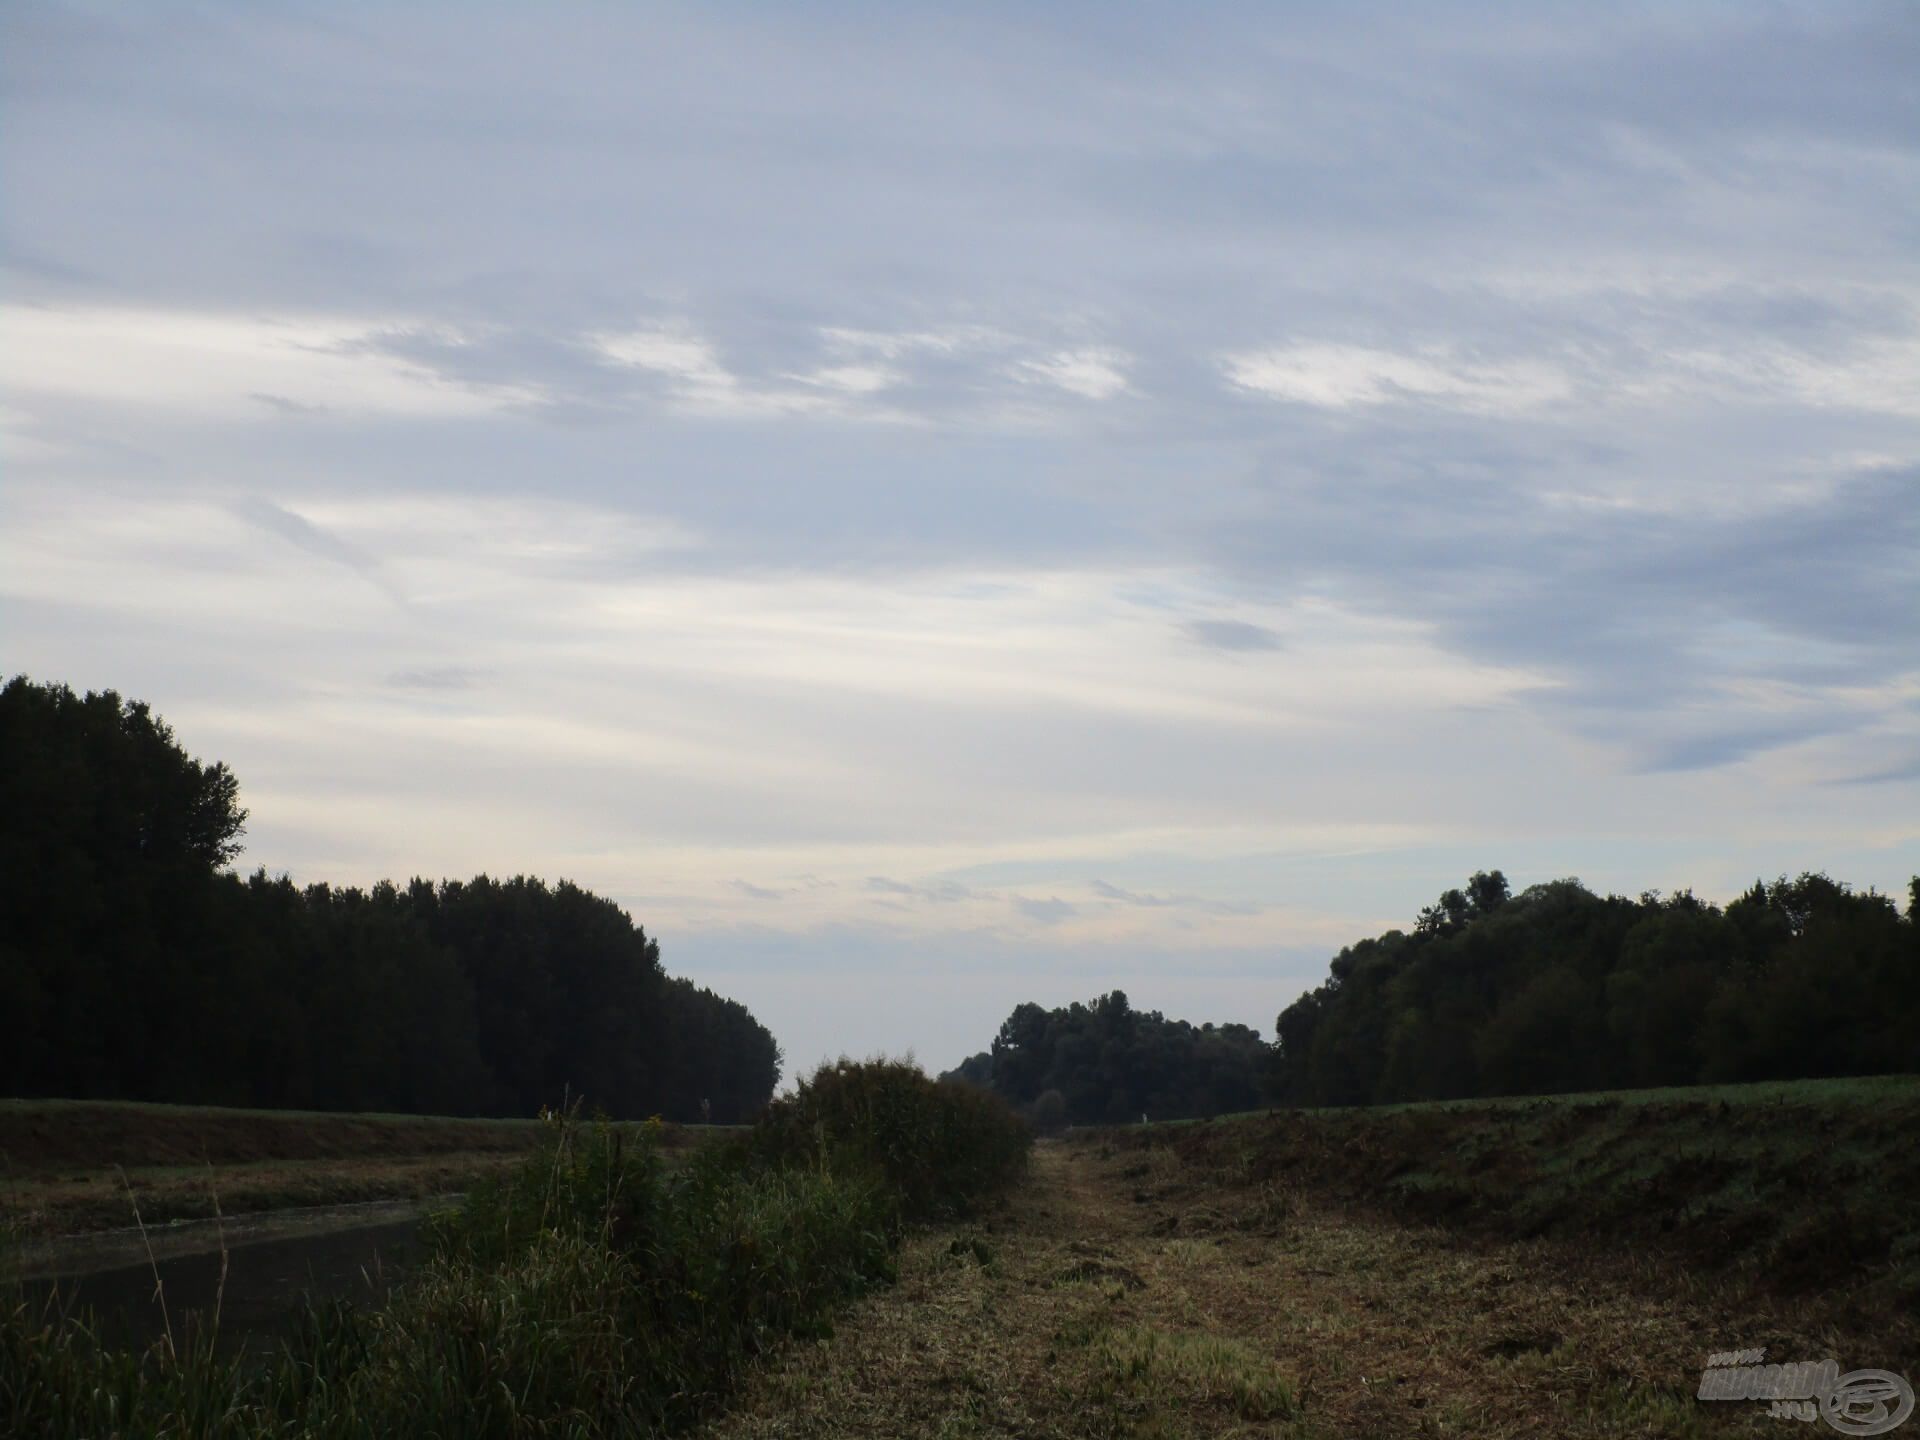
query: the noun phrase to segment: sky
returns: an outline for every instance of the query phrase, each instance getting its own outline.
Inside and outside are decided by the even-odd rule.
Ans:
[[[12,4],[0,9],[0,670],[149,700],[192,753],[232,765],[251,813],[243,864],[308,882],[527,873],[572,880],[619,901],[660,943],[666,968],[747,1002],[800,1069],[827,1055],[911,1052],[935,1069],[986,1047],[1011,1008],[1125,989],[1137,1007],[1265,1030],[1345,943],[1399,924],[1474,871],[1729,899],[1759,876],[1813,869],[1901,895],[1920,866],[1920,11],[1909,5],[1439,6]]]

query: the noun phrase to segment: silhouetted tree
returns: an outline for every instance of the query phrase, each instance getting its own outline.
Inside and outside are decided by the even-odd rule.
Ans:
[[[0,691],[0,970],[0,1089],[12,1094],[424,1112],[529,1114],[573,1094],[612,1114],[744,1120],[768,1100],[779,1078],[780,1054],[770,1034],[742,1006],[663,973],[657,945],[617,906],[564,881],[554,886],[526,877],[342,888],[227,873],[246,819],[231,772],[193,760],[144,704],[14,679]]]
[[[1019,1005],[1003,1024],[990,1052],[971,1057],[943,1078],[986,1086],[1031,1114],[1037,1126],[1059,1106],[1059,1123],[1136,1120],[1143,1111],[1158,1118],[1206,1116],[1251,1108],[1260,1102],[1268,1051],[1255,1030],[1237,1024],[1200,1026],[1133,1009],[1125,993],[1117,990],[1091,1001],[1049,1011],[1030,1003]]]

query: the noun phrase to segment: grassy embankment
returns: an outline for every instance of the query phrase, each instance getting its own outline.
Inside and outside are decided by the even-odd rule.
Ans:
[[[1401,1220],[1433,1222],[1470,1233],[1597,1243],[1667,1256],[1691,1271],[1729,1275],[1782,1295],[1848,1288],[1853,1306],[1920,1311],[1920,1076],[1893,1076],[1266,1113],[1108,1132],[1103,1141],[1119,1149],[1173,1149],[1197,1184],[1235,1193],[1304,1191]]]
[[[210,1217],[218,1209],[228,1217],[278,1209],[391,1200],[419,1200],[460,1191],[509,1170],[541,1142],[539,1121],[234,1109],[116,1102],[0,1100],[0,1228],[24,1237],[42,1238],[131,1226],[135,1202],[145,1224]],[[670,1126],[659,1132],[662,1147],[677,1151],[698,1142],[702,1128]]]
[[[824,1333],[828,1317],[845,1299],[894,1278],[894,1254],[907,1221],[952,1212],[1007,1185],[1025,1163],[1027,1131],[1002,1105],[972,1091],[936,1085],[906,1065],[846,1065],[822,1071],[747,1132],[667,1165],[655,1129],[559,1122],[543,1126],[538,1148],[502,1177],[476,1185],[461,1209],[428,1222],[430,1257],[376,1310],[311,1310],[280,1355],[249,1364],[220,1356],[215,1316],[173,1320],[162,1340],[140,1354],[104,1347],[84,1320],[17,1302],[0,1320],[0,1434],[139,1436],[650,1435],[681,1430],[712,1410],[754,1357],[789,1335]]]

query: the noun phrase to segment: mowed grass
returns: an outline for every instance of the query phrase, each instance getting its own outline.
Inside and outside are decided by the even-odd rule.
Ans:
[[[1495,1109],[1532,1106],[1543,1103],[1576,1106],[1596,1104],[1653,1105],[1700,1102],[1747,1106],[1786,1103],[1853,1108],[1887,1102],[1911,1104],[1920,1098],[1920,1075],[1889,1075],[1599,1091],[1539,1096],[1499,1097],[1404,1103],[1372,1107],[1375,1113],[1454,1109]]]
[[[1920,1073],[1673,1087],[1659,1087],[1529,1095],[1398,1102],[1367,1106],[1285,1107],[1288,1113],[1312,1115],[1363,1113],[1375,1115],[1445,1111],[1460,1109],[1477,1111],[1555,1105],[1578,1107],[1597,1104],[1656,1105],[1680,1102],[1703,1102],[1748,1105],[1788,1102],[1853,1107],[1884,1102],[1911,1103],[1920,1097]],[[1165,1127],[1204,1126],[1271,1116],[1278,1106],[1199,1119],[1175,1119],[1156,1123]],[[1126,1125],[1113,1127],[1079,1127],[1084,1129],[1133,1129]]]
[[[509,1168],[539,1143],[543,1128],[537,1120],[313,1112],[67,1100],[0,1100],[0,1226],[24,1237],[45,1238],[130,1226],[138,1218],[148,1224],[295,1208],[430,1197],[460,1192]],[[685,1150],[719,1127],[666,1126],[658,1132],[663,1149]]]
[[[996,1213],[910,1242],[897,1288],[862,1302],[828,1341],[796,1345],[762,1370],[708,1440],[792,1440],[855,1435],[1161,1440],[1192,1436],[1657,1437],[1779,1434],[1764,1402],[1700,1402],[1695,1393],[1710,1352],[1764,1347],[1770,1360],[1818,1359],[1920,1375],[1920,1314],[1900,1298],[1916,1231],[1910,1149],[1920,1082],[1904,1077],[1254,1115],[1218,1121],[1084,1130],[1037,1150],[1034,1179]]]
[[[1139,1177],[1150,1184],[1168,1156],[1177,1157],[1198,1187],[1226,1191],[1298,1190],[1403,1220],[1434,1222],[1473,1233],[1570,1239],[1658,1252],[1692,1271],[1736,1274],[1756,1286],[1789,1296],[1845,1288],[1865,1309],[1893,1315],[1920,1307],[1920,1077],[1902,1076],[1428,1103],[1364,1108],[1273,1111],[1181,1125],[1126,1127],[1101,1133],[1100,1143],[1138,1154]]]
[[[897,1286],[867,1298],[838,1321],[832,1337],[792,1344],[758,1368],[730,1413],[709,1423],[705,1440],[833,1440],[853,1434],[903,1440],[1183,1440],[1187,1437],[1458,1437],[1462,1440],[1514,1440],[1531,1436],[1678,1437],[1779,1434],[1764,1404],[1709,1404],[1694,1397],[1708,1352],[1760,1344],[1782,1359],[1832,1351],[1849,1364],[1901,1366],[1897,1336],[1831,1326],[1819,1311],[1657,1275],[1552,1240],[1484,1240],[1402,1223],[1299,1195],[1275,1207],[1257,1190],[1215,1184],[1204,1171],[1169,1162],[1142,1176],[1137,1153],[1094,1142],[1039,1145],[1032,1179],[996,1211],[908,1240]]]

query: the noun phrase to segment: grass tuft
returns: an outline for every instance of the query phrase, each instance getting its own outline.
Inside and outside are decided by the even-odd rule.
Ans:
[[[1245,1420],[1283,1419],[1298,1412],[1294,1391],[1273,1362],[1238,1341],[1205,1334],[1166,1331],[1140,1325],[1111,1330],[1095,1344],[1095,1398],[1104,1398],[1117,1391],[1129,1392],[1157,1407],[1183,1411],[1198,1405],[1222,1405]]]

